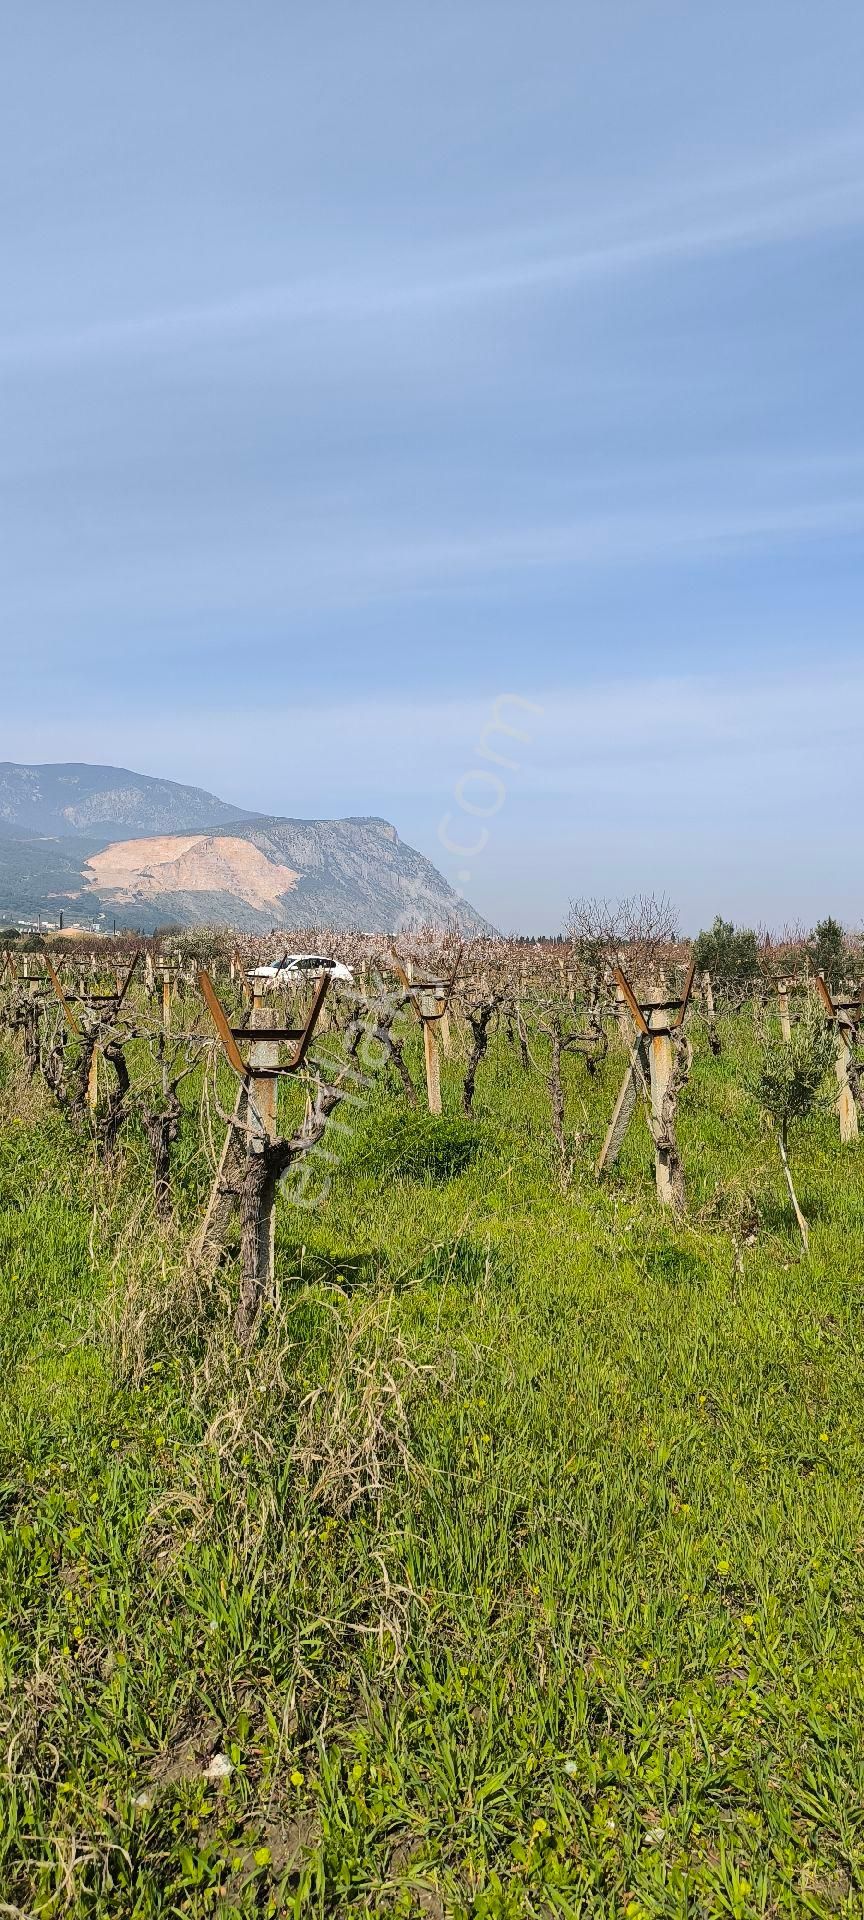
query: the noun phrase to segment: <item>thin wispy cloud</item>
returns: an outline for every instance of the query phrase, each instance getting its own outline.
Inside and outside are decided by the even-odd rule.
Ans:
[[[832,499],[818,498],[796,503],[720,504],[689,510],[679,505],[660,511],[582,516],[570,523],[536,527],[516,526],[489,531],[477,528],[463,538],[443,539],[405,548],[389,547],[381,554],[356,557],[358,585],[365,574],[427,582],[472,574],[513,573],[528,569],[590,568],[681,561],[829,535],[843,537],[864,532],[864,491]]]
[[[88,563],[81,553],[74,591],[58,573],[27,584],[23,598],[7,597],[7,613],[22,612],[25,606],[122,614],[133,596],[137,613],[156,617],[207,606],[233,610],[237,619],[290,608],[291,620],[405,605],[429,596],[448,596],[470,582],[478,588],[517,583],[524,592],[535,578],[585,579],[614,572],[690,568],[702,561],[721,567],[739,557],[802,552],[827,540],[859,546],[864,530],[864,488],[840,494],[735,503],[732,496],[688,507],[678,500],[661,508],[582,513],[567,521],[544,524],[475,525],[418,536],[394,528],[386,538],[376,526],[363,533],[351,525],[333,526],[324,538],[313,532],[296,537],[286,508],[284,532],[248,530],[220,554],[209,540],[189,539],[180,556],[169,546],[161,559],[151,553],[145,566],[135,552],[108,551],[98,542]],[[209,643],[206,627],[198,643],[205,652]]]
[[[760,765],[796,779],[802,753],[810,756],[815,732],[826,757],[834,760],[859,740],[864,690],[864,662],[822,662],[778,678],[761,673],[739,674],[733,683],[715,666],[667,678],[628,672],[573,684],[545,685],[527,677],[513,687],[490,686],[489,694],[411,701],[397,697],[253,702],[240,696],[230,712],[201,702],[197,738],[189,739],[185,718],[163,715],[158,744],[153,737],[153,709],[126,714],[111,749],[125,764],[137,765],[146,754],[151,771],[168,775],[182,747],[191,778],[213,789],[230,754],[233,791],[223,797],[278,813],[298,781],[319,798],[335,785],[355,790],[382,812],[388,790],[397,797],[446,791],[448,783],[474,765],[495,766],[483,744],[517,762],[507,781],[522,792],[563,795],[595,791],[599,771],[615,780],[619,791],[642,793],[646,769],[664,768],[663,778],[677,785],[682,763],[699,770],[700,784],[727,780],[731,765]],[[104,705],[96,693],[92,718],[75,729],[76,757],[60,754],[70,735],[62,722],[16,721],[14,751],[22,760],[43,756],[96,758],[105,725]],[[522,731],[509,745],[504,733],[492,739],[487,730],[495,712]],[[290,739],[290,764],[282,756]]]
[[[864,137],[856,127],[808,153],[770,157],[747,172],[736,170],[670,191],[607,205],[600,220],[595,212],[586,231],[567,231],[562,225],[466,235],[446,253],[381,258],[376,268],[358,260],[353,272],[247,289],[206,303],[152,311],[60,332],[0,335],[0,360],[8,365],[49,365],[82,359],[179,351],[201,341],[223,341],[324,319],[357,323],[429,309],[458,312],[465,306],[567,290],[731,250],[777,244],[864,225]]]

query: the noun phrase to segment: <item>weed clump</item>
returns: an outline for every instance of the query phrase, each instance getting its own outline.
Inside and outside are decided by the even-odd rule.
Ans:
[[[488,1243],[483,1244],[460,1237],[434,1244],[426,1250],[420,1262],[416,1277],[420,1282],[435,1285],[455,1283],[474,1289],[491,1283],[498,1284],[514,1279],[513,1264]]]
[[[394,1176],[441,1185],[465,1172],[475,1160],[484,1143],[483,1131],[477,1123],[460,1114],[435,1116],[422,1109],[412,1113],[398,1112],[379,1120],[373,1133],[361,1143],[356,1164],[361,1172],[381,1176]]]
[[[647,1272],[654,1278],[671,1286],[706,1284],[711,1276],[706,1261],[690,1250],[667,1242],[645,1252],[643,1263]]]

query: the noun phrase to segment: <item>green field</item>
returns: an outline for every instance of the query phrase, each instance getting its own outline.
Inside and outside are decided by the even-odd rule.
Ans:
[[[176,1223],[154,1219],[143,1143],[131,1128],[110,1171],[4,1043],[0,1073],[0,1332],[2,1371],[0,1913],[122,1918],[176,1915],[676,1916],[864,1913],[864,1366],[864,1142],[842,1148],[829,1111],[792,1134],[792,1157],[812,1240],[805,1260],[771,1131],[746,1089],[754,1032],[748,1011],[720,1022],[725,1050],[714,1060],[699,1030],[678,1124],[689,1193],[686,1222],[657,1208],[650,1137],[638,1114],[612,1178],[598,1189],[591,1170],[623,1069],[615,1045],[593,1079],[577,1056],[564,1061],[572,1164],[562,1167],[551,1135],[543,1037],[532,1033],[529,1071],[502,1032],[479,1070],[474,1119],[461,1117],[459,1064],[444,1063],[444,1119],[416,1118],[387,1084],[349,1114],[326,1204],[305,1214],[280,1201],[277,1299],[246,1356],[232,1344],[233,1267],[205,1282],[185,1258],[206,1183],[190,1092]],[[416,1033],[407,1054],[420,1081]]]

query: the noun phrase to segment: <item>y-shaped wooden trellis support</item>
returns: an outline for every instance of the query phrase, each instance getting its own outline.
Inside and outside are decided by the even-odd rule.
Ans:
[[[125,977],[118,977],[116,990],[112,993],[68,995],[47,951],[43,955],[47,972],[70,1031],[79,1040],[88,1044],[89,1036],[74,1009],[73,1000],[90,1011],[101,1012],[103,1019],[116,1017],[130,987],[140,959],[140,951],[135,954]],[[99,1048],[98,1037],[92,1047],[88,1073],[86,1099],[91,1113],[95,1113],[98,1103],[98,1074]]]
[[[858,1117],[853,1082],[856,1072],[853,1051],[857,1038],[857,1031],[864,1009],[859,998],[833,997],[822,975],[816,977],[816,986],[828,1015],[836,1027],[838,1046],[835,1067],[839,1091],[837,1104],[841,1143],[851,1143],[859,1137]]]
[[[435,980],[413,981],[394,954],[392,960],[395,972],[408,993],[423,1028],[425,1069],[429,1112],[440,1115],[442,1108],[440,1078],[440,1062],[436,1029],[441,1027],[445,1053],[450,1050],[449,1010],[455,982],[455,974],[447,981]]]
[[[304,1028],[280,1028],[267,1025],[263,991],[255,994],[249,1028],[232,1027],[206,970],[199,973],[199,985],[229,1064],[239,1079],[237,1096],[203,1220],[194,1245],[194,1258],[199,1259],[210,1249],[216,1256],[223,1246],[231,1214],[243,1191],[243,1176],[251,1156],[262,1156],[277,1137],[278,1084],[280,1077],[295,1074],[304,1063],[331,981],[328,973],[322,975]],[[275,1281],[275,1185],[268,1181],[258,1187],[257,1251],[257,1283],[261,1298],[271,1297]],[[280,1062],[280,1047],[296,1042],[289,1059]],[[243,1057],[238,1042],[250,1042],[248,1058]]]
[[[681,997],[669,1000],[658,993],[643,994],[639,1001],[620,967],[613,970],[616,984],[633,1020],[636,1036],[608,1130],[595,1169],[598,1179],[613,1164],[619,1153],[636,1106],[641,1088],[650,1104],[655,1153],[656,1188],[661,1204],[674,1206],[677,1199],[664,1108],[674,1065],[673,1033],[682,1027],[692,991],[695,967],[691,965]]]

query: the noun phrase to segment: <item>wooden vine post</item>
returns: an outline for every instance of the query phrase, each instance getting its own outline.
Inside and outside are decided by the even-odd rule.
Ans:
[[[227,1060],[238,1079],[237,1096],[203,1220],[193,1248],[196,1258],[221,1252],[232,1213],[239,1202],[243,1213],[244,1277],[262,1299],[272,1297],[275,1281],[275,1210],[278,1179],[270,1176],[266,1161],[277,1136],[278,1084],[281,1077],[296,1073],[304,1063],[330,984],[330,974],[323,973],[304,1028],[281,1028],[267,1025],[267,1008],[261,991],[255,994],[249,1027],[232,1027],[207,971],[201,970],[197,979]],[[287,1061],[280,1059],[281,1049],[290,1043],[294,1047]],[[241,1053],[242,1042],[248,1042],[248,1056]]]
[[[673,1069],[673,1050],[668,1018],[669,1009],[666,1001],[653,990],[642,1002],[648,1017],[649,1036],[648,1042],[650,1096],[655,1138],[662,1132],[664,1123],[664,1106]],[[655,1167],[657,1195],[662,1205],[671,1206],[674,1202],[668,1152],[659,1144],[655,1149]]]
[[[449,1011],[456,975],[450,981],[415,981],[394,955],[393,964],[398,977],[408,993],[423,1029],[425,1075],[429,1112],[439,1116],[442,1111],[438,1027],[442,1027],[445,1055],[450,1053]]]
[[[594,1171],[599,1179],[617,1158],[642,1090],[650,1111],[651,1131],[655,1147],[655,1176],[658,1199],[663,1206],[680,1207],[683,1200],[683,1179],[674,1132],[674,1108],[677,1097],[675,1081],[676,1050],[674,1038],[682,1027],[692,992],[695,966],[691,965],[681,997],[667,998],[664,989],[643,990],[638,997],[620,968],[613,969],[620,1003],[624,1003],[632,1019],[636,1035],[608,1130]]]
[[[86,1104],[91,1114],[95,1114],[98,1108],[99,1086],[99,1055],[98,1048],[94,1046],[89,1067],[86,1094]]]
[[[621,1037],[628,1049],[633,1046],[633,1030],[631,1020],[628,1014],[628,1003],[621,984],[623,977],[621,966],[624,957],[619,955],[619,964],[612,969],[613,978],[615,986],[615,1000],[616,1016]]]
[[[861,1000],[849,997],[841,998],[833,997],[823,977],[816,976],[816,986],[828,1015],[835,1025],[837,1034],[837,1050],[835,1069],[838,1086],[837,1107],[841,1142],[848,1145],[859,1138],[858,1114],[852,1081],[855,1072],[853,1050],[857,1035],[857,1028],[862,1012]]]
[[[704,970],[701,977],[702,998],[709,1047],[716,1058],[722,1051],[722,1042],[717,1026],[715,1001],[711,976],[709,970]]]
[[[791,1026],[788,982],[784,979],[778,982],[778,999],[782,1039],[787,1044],[791,1042]]]
[[[440,1061],[436,1023],[443,1015],[443,1006],[434,990],[427,990],[422,993],[418,1004],[423,1028],[425,1073],[429,1111],[437,1116],[442,1110],[440,1075]]]
[[[260,1157],[277,1136],[279,1042],[269,1038],[252,1041],[249,1052],[249,1064],[254,1090],[248,1099],[249,1153]],[[258,1254],[258,1281],[263,1293],[273,1285],[275,1272],[276,1186],[264,1183],[259,1203]],[[249,1027],[254,1032],[268,1029],[268,1013],[262,984],[256,981]]]

